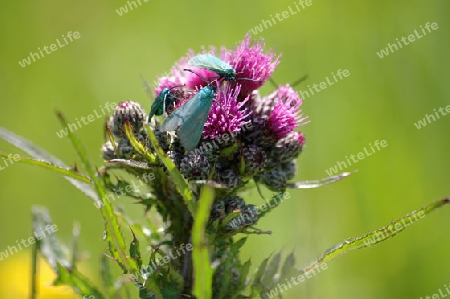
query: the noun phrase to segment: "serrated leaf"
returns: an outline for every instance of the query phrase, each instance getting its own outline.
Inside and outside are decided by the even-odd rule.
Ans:
[[[417,221],[430,213],[450,203],[450,198],[446,198],[434,202],[422,208],[396,220],[384,227],[360,237],[355,237],[349,238],[325,251],[314,261],[307,266],[298,271],[303,274],[306,274],[312,271],[323,263],[333,259],[352,250],[366,248],[384,241],[398,234],[412,224],[411,219]],[[407,218],[410,223],[407,226],[404,222]],[[380,237],[379,231],[384,231],[384,234]],[[397,226],[398,229],[394,231],[391,230]]]
[[[133,234],[133,239],[130,245],[130,256],[136,263],[139,269],[142,267],[142,260],[139,245],[139,240],[137,239],[135,234],[133,230],[131,228],[132,236]]]
[[[80,234],[80,225],[76,223],[75,222],[72,232],[72,236],[71,249],[72,255],[70,263],[70,267],[74,269],[75,267],[76,269],[76,264],[78,261],[78,241]]]
[[[101,256],[100,267],[100,275],[103,287],[103,288],[107,290],[108,292],[109,298],[110,296],[111,298],[114,293],[114,280],[112,276],[112,272],[111,269],[109,262],[110,259],[107,256],[102,254]]]
[[[66,268],[59,263],[57,263],[57,268],[58,276],[52,285],[57,286],[64,285],[72,287],[74,291],[83,296],[92,296],[96,299],[101,299],[105,298],[93,285],[89,280],[76,270]]]
[[[230,250],[224,262],[219,266],[222,270],[220,285],[218,296],[214,296],[219,299],[224,298],[229,298],[233,294],[235,294],[239,291],[236,289],[230,289],[230,282],[233,268],[235,261],[236,256],[243,245],[244,245],[247,238],[241,238],[240,240],[231,245]]]
[[[230,249],[230,251],[231,255],[236,256],[241,248],[245,243],[247,241],[247,237],[245,237],[240,239],[233,244],[232,245]]]
[[[289,276],[295,271],[296,271],[295,266],[296,259],[295,258],[294,252],[291,252],[287,257],[285,261],[281,270],[281,273],[279,278],[278,281],[280,281]]]
[[[131,125],[127,119],[125,126],[124,124],[124,127],[125,131],[128,141],[129,139],[130,144],[136,152],[137,152],[145,158],[149,164],[154,164],[157,162],[156,157],[145,148],[145,146],[140,143],[136,138],[134,134],[133,129]]]
[[[254,281],[253,284],[254,286],[259,285],[264,274],[268,263],[271,258],[272,254],[268,257],[269,258],[264,259],[258,268],[256,273],[254,277]]]
[[[281,253],[277,253],[271,260],[264,274],[262,280],[263,284],[267,289],[267,287],[271,288],[275,283],[274,282],[275,275],[278,273],[280,266],[281,257]]]
[[[159,287],[156,282],[152,279],[148,280],[147,280],[145,284],[145,288],[141,288],[139,291],[140,298],[145,299],[149,298],[158,299],[164,299],[161,293],[161,291]]]
[[[88,174],[93,182],[99,198],[100,198],[102,205],[100,209],[104,220],[106,233],[106,240],[109,245],[109,249],[112,256],[123,270],[126,273],[131,273],[137,271],[137,265],[133,260],[127,257],[126,250],[127,247],[119,226],[118,221],[113,208],[106,195],[106,191],[100,182],[80,142],[73,133],[69,129],[68,136],[76,150],[88,173]],[[57,116],[63,127],[67,127],[68,124],[61,112],[57,111]]]
[[[68,168],[68,166],[60,160],[45,151],[27,140],[5,129],[0,127],[0,137],[4,139],[4,140],[21,149],[33,157],[40,160],[44,160],[57,166],[61,168]],[[73,185],[94,201],[95,206],[100,206],[101,202],[98,197],[94,189],[91,185],[77,180],[70,177],[65,176],[64,178],[66,179]]]
[[[59,263],[66,267],[70,267],[71,263],[67,256],[65,254],[54,232],[55,231],[57,231],[57,227],[53,224],[47,209],[43,207],[37,206],[33,206],[32,209],[33,233],[36,238],[39,245],[40,250],[47,261],[56,273],[57,271],[57,263]],[[53,233],[49,233],[49,231],[53,232]]]
[[[54,233],[57,229],[56,227],[54,230],[52,221],[48,212],[44,207],[34,206],[32,210],[33,220],[33,230],[37,240],[36,248],[40,250],[48,263],[53,268],[57,275],[54,285],[66,285],[72,287],[75,292],[82,295],[92,295],[99,299],[105,298],[89,281],[89,280],[74,268],[70,267],[71,263],[65,255],[57,238]],[[49,233],[50,228],[53,233]]]
[[[248,277],[249,269],[250,271],[251,262],[249,259],[248,261],[243,264],[245,265],[242,265],[240,273],[240,283],[238,289],[239,289],[239,293],[243,292],[245,290],[247,286],[246,284]]]
[[[34,165],[43,168],[48,169],[63,175],[77,180],[85,183],[92,184],[92,183],[88,177],[70,168],[67,168],[59,167],[49,162],[42,160],[38,160],[30,158],[24,157],[20,157],[20,155],[17,159],[19,164],[20,163]],[[2,156],[6,158],[10,157],[11,154],[7,154],[2,152],[0,152],[0,156]]]
[[[153,168],[151,167],[150,166],[149,168],[148,163],[132,160],[124,159],[110,159],[112,160],[107,160],[108,163],[122,166],[126,166],[134,168],[138,168],[144,170],[149,170]]]
[[[191,190],[189,188],[187,183],[184,178],[176,167],[172,160],[168,157],[159,145],[153,132],[148,125],[147,128],[148,136],[152,146],[155,150],[159,158],[167,169],[171,178],[172,178],[175,184],[177,190],[182,197],[188,209],[192,216],[195,215],[196,207]]]
[[[230,289],[230,282],[232,275],[232,271],[234,264],[235,258],[238,254],[241,248],[246,242],[247,238],[245,237],[232,244],[229,252],[224,263],[220,266],[224,269],[223,270],[221,285],[219,293],[217,296],[218,299],[224,298],[227,299],[232,294],[238,293],[239,289]]]

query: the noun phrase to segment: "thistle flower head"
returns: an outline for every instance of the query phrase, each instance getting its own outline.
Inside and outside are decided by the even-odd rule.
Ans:
[[[229,63],[236,71],[236,79],[243,78],[250,79],[252,80],[238,80],[237,82],[242,85],[240,96],[245,97],[251,94],[252,92],[260,87],[270,78],[279,62],[280,55],[276,56],[272,49],[265,53],[265,45],[263,39],[256,41],[252,41],[250,34],[247,34],[242,42],[233,50],[225,54],[225,61]]]
[[[306,123],[301,110],[302,101],[297,92],[289,85],[280,86],[268,96],[261,96],[258,90],[270,77],[279,63],[280,55],[275,54],[273,50],[266,50],[263,39],[252,41],[248,33],[235,49],[221,48],[220,53],[213,47],[203,48],[197,53],[191,50],[176,62],[166,76],[159,78],[155,91],[157,97],[165,88],[169,88],[175,99],[170,110],[166,107],[164,115],[173,113],[188,101],[212,100],[205,123],[193,123],[192,118],[198,113],[205,113],[203,103],[192,103],[188,106],[198,110],[188,111],[186,107],[177,116],[182,120],[171,126],[175,133],[161,132],[157,122],[150,124],[160,147],[173,162],[187,181],[212,180],[229,190],[238,190],[252,177],[267,185],[272,190],[284,190],[287,181],[295,176],[296,168],[295,159],[301,152],[305,141],[302,133],[295,131],[297,127]],[[128,120],[141,136],[144,145],[146,141],[145,136],[143,112],[132,101],[118,106],[112,121],[115,125]],[[208,67],[208,58],[204,61],[206,68],[192,66],[188,62],[199,54],[209,54],[217,57],[234,68],[236,81],[222,73],[222,78],[215,72],[208,70],[221,65],[212,63]],[[177,131],[187,122],[188,131],[195,131],[192,126],[202,126],[201,138],[195,148],[190,147],[189,152],[180,144],[188,144],[179,138],[190,138]],[[129,157],[139,157],[127,140],[118,141],[118,155]],[[213,92],[214,98],[200,97],[193,99],[207,85]],[[110,145],[104,145],[104,157],[114,156]],[[245,216],[253,209],[244,205],[240,210]],[[256,219],[251,218],[246,225],[253,223]],[[183,121],[185,117],[190,118],[189,122]],[[230,194],[228,190],[221,195]],[[225,207],[229,206],[225,200]]]
[[[270,112],[267,121],[267,128],[271,134],[276,139],[280,139],[286,136],[297,127],[307,123],[303,122],[308,118],[302,118],[301,110],[299,110],[302,103],[302,101],[297,92],[292,89],[289,85],[284,86],[280,86],[275,92],[268,96],[268,102],[276,103]]]
[[[213,139],[224,135],[222,134],[239,132],[242,126],[249,123],[248,117],[250,113],[245,107],[248,97],[241,101],[237,101],[241,88],[239,84],[234,89],[229,85],[226,86],[217,90],[215,101],[213,103],[206,122],[204,126],[203,137]]]

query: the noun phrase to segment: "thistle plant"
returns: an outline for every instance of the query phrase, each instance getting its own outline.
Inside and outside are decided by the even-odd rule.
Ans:
[[[233,67],[236,72],[235,80],[224,80],[209,70],[190,66],[188,61],[197,54],[192,51],[175,63],[168,76],[158,78],[154,91],[155,98],[165,90],[172,90],[174,96],[164,109],[165,114],[149,120],[145,109],[133,100],[119,103],[105,125],[105,141],[101,147],[101,153],[106,165],[93,167],[76,136],[69,131],[69,136],[83,164],[85,173],[67,165],[24,139],[4,129],[0,129],[0,136],[28,153],[32,158],[21,157],[20,161],[53,170],[61,174],[91,199],[103,218],[106,248],[101,260],[102,286],[95,286],[76,268],[79,260],[76,245],[69,256],[55,236],[39,240],[33,252],[34,270],[40,253],[46,259],[57,275],[54,285],[68,285],[84,298],[137,298],[175,298],[270,298],[280,295],[276,290],[281,283],[285,283],[300,275],[307,275],[334,257],[352,250],[372,246],[397,234],[410,225],[403,225],[406,219],[411,222],[448,203],[448,199],[440,200],[401,218],[375,231],[362,236],[348,239],[326,251],[305,267],[297,269],[294,254],[290,253],[283,261],[281,252],[267,258],[256,265],[256,272],[250,273],[251,262],[242,260],[239,252],[249,237],[257,238],[259,234],[271,234],[258,228],[258,220],[266,216],[290,196],[289,189],[316,188],[338,181],[350,175],[348,172],[319,180],[292,182],[297,172],[297,160],[307,141],[298,128],[310,122],[300,109],[303,101],[290,84],[279,86],[267,96],[261,95],[259,90],[271,77],[281,58],[272,50],[266,50],[262,40],[252,41],[249,34],[233,49],[221,48],[219,52],[213,47],[202,49],[201,53],[214,55]],[[160,129],[162,121],[207,85],[215,88],[214,100],[205,123],[188,124],[203,127],[201,139],[195,149],[189,151],[184,148],[177,131],[164,132]],[[131,219],[123,208],[119,208],[116,201],[117,197],[126,197],[129,201],[142,205],[143,219]],[[52,222],[44,207],[33,207],[33,228],[36,232]],[[246,203],[246,194],[253,189],[258,190],[262,203],[258,206]],[[113,278],[110,268],[112,263],[118,266],[123,274]],[[270,199],[263,197],[263,187],[274,193]],[[58,111],[57,116],[63,126],[68,125],[65,117]],[[31,298],[35,298],[37,291],[32,287]],[[33,271],[33,283],[38,274]],[[142,248],[151,248],[149,253]]]

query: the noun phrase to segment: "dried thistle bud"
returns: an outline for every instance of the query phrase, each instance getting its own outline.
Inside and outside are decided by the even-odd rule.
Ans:
[[[291,160],[290,162],[281,164],[281,170],[285,173],[287,181],[288,180],[292,180],[295,176],[297,172],[297,164],[296,160]]]
[[[266,164],[266,158],[267,156],[263,149],[255,145],[250,145],[243,148],[242,150],[243,162],[245,163],[245,167],[244,174],[247,175],[255,175],[263,171]]]
[[[258,220],[258,211],[256,206],[251,204],[244,206],[241,211],[242,211],[242,213],[244,221],[244,226],[250,226],[256,224],[256,223]]]
[[[276,142],[275,146],[271,149],[269,157],[270,157],[268,165],[269,167],[273,167],[280,163],[286,163],[298,157],[302,150],[305,140],[301,132],[292,131],[286,136],[280,139]]]
[[[257,180],[262,182],[271,190],[275,192],[283,192],[286,188],[286,184],[287,180],[286,173],[284,172],[279,168],[275,168],[274,170],[268,171],[265,172],[256,178]]]
[[[127,138],[123,138],[119,140],[117,147],[118,154],[120,159],[121,158],[128,159],[134,156],[135,157],[142,157],[133,147],[130,142]],[[135,136],[138,141],[145,146],[147,146],[148,140],[146,132],[141,132],[145,134],[136,134]]]
[[[177,151],[169,151],[166,153],[168,157],[172,160],[177,168],[180,169],[181,165],[181,162],[183,158],[183,154]]]
[[[242,181],[242,179],[240,175],[233,169],[225,169],[220,171],[216,170],[216,173],[214,179],[219,183],[226,186],[228,188],[234,188],[238,186]]]
[[[214,202],[211,208],[210,219],[210,221],[214,221],[218,219],[223,219],[225,215],[225,201],[223,200],[219,200]]]
[[[229,196],[224,199],[226,208],[226,214],[234,212],[232,211],[240,210],[245,206],[245,202],[244,201],[241,197],[237,196]]]
[[[206,156],[202,154],[198,154],[194,152],[192,152],[182,159],[180,166],[180,171],[184,177],[188,180],[202,180],[207,178],[211,170],[211,166]]]
[[[135,134],[142,131],[144,123],[147,117],[144,109],[138,103],[131,101],[122,102],[115,108],[112,120],[112,123],[110,123],[110,128],[113,133],[117,136],[121,136],[122,137],[126,136],[123,127],[127,120],[132,127]]]

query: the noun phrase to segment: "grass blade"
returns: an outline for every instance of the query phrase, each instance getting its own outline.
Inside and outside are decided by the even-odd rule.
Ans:
[[[31,278],[31,288],[30,299],[36,299],[37,297],[38,292],[37,287],[37,281],[38,277],[37,276],[39,259],[38,252],[40,248],[40,242],[41,241],[37,240],[36,241],[32,248],[32,257]]]
[[[212,298],[212,276],[213,272],[210,263],[208,246],[208,242],[205,236],[205,230],[210,213],[212,203],[214,199],[214,188],[204,184],[201,191],[197,212],[194,218],[192,233],[193,253],[192,252],[194,271],[194,282],[193,293],[197,299],[208,299]]]

